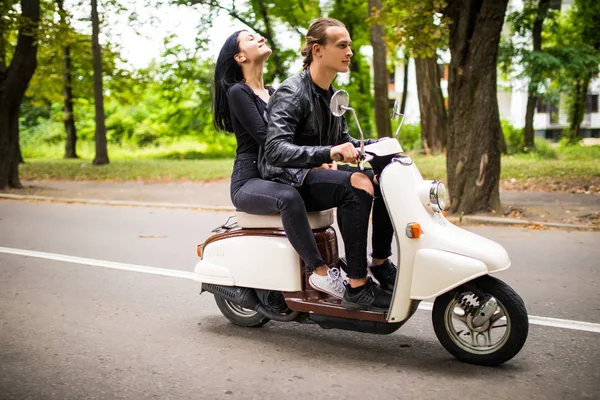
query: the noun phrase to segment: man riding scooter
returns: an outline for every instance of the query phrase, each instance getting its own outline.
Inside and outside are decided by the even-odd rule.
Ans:
[[[272,97],[267,110],[269,119],[266,144],[260,164],[262,177],[291,185],[297,188],[305,202],[307,210],[314,211],[337,207],[339,224],[346,250],[348,285],[341,303],[344,308],[385,312],[390,306],[391,294],[381,289],[393,290],[396,280],[397,268],[388,258],[391,254],[391,243],[394,231],[382,197],[379,192],[375,176],[371,170],[363,171],[347,165],[338,166],[334,160],[350,163],[357,163],[359,154],[357,148],[360,143],[349,135],[344,116],[336,117],[331,114],[329,103],[335,90],[331,85],[338,72],[348,72],[352,54],[350,36],[344,25],[335,19],[320,18],[311,25],[306,36],[306,44],[302,51],[305,71],[284,81]],[[371,207],[373,207],[373,251],[370,269],[380,286],[367,276],[367,235]],[[369,139],[366,144],[375,142]]]

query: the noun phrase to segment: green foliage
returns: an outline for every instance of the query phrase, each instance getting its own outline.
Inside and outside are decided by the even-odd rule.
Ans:
[[[399,141],[405,151],[420,151],[423,149],[421,135],[421,124],[403,124],[403,125],[398,136]],[[395,132],[396,126],[393,126],[393,132]]]
[[[335,84],[336,88],[348,91],[352,105],[356,110],[360,125],[366,137],[377,137],[374,127],[373,98],[371,87],[370,67],[366,59],[360,52],[361,47],[370,44],[369,28],[366,19],[368,12],[368,3],[363,0],[336,0],[331,11],[330,15],[343,21],[350,35],[353,42],[352,46],[354,54],[350,67],[349,83],[345,84]],[[347,113],[346,117],[350,134],[356,138],[361,137],[353,117]]]
[[[522,151],[524,145],[523,130],[515,128],[509,121],[505,120],[501,120],[501,126],[505,141],[507,149],[507,154],[514,154]]]
[[[547,140],[537,137],[534,138],[535,149],[529,149],[524,146],[524,142],[523,129],[517,129],[508,120],[501,120],[501,126],[507,148],[507,154],[511,155],[522,154],[529,154],[531,157],[539,159],[557,159],[557,152]]]
[[[408,50],[411,57],[424,58],[435,57],[437,48],[447,48],[448,40],[448,18],[440,14],[447,4],[446,0],[430,0],[424,1],[402,0],[384,0],[383,10],[379,10],[374,19],[391,28],[386,40],[392,48],[403,47]]]

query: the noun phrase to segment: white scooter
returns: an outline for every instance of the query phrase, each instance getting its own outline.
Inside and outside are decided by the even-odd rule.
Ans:
[[[361,130],[360,165],[363,169],[365,162],[382,166],[380,188],[393,224],[399,253],[397,258],[398,272],[391,305],[387,312],[356,311],[342,308],[338,299],[312,289],[308,284],[307,268],[286,238],[279,215],[262,216],[236,212],[236,222],[230,223],[231,218],[198,248],[200,259],[195,268],[196,280],[202,283],[202,291],[213,293],[217,304],[223,315],[235,324],[248,327],[262,326],[270,320],[286,322],[313,322],[327,329],[333,328],[388,335],[400,328],[414,313],[422,300],[436,298],[431,312],[435,332],[442,345],[460,361],[489,366],[502,364],[516,355],[522,348],[528,335],[528,315],[522,299],[507,284],[489,275],[508,269],[511,263],[505,249],[497,243],[457,227],[446,219],[443,211],[448,201],[444,184],[439,181],[424,180],[411,158],[402,154],[403,150],[395,138],[364,146]],[[308,213],[319,249],[330,267],[345,267],[345,260],[339,257],[332,210]],[[338,117],[347,110],[351,111],[360,129],[354,110],[349,107],[348,93],[338,90],[331,100],[331,112]]]

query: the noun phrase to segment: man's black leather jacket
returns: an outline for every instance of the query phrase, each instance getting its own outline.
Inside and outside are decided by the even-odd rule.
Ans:
[[[263,179],[275,180],[297,187],[301,186],[307,174],[310,169],[332,161],[330,157],[330,150],[332,146],[347,142],[351,142],[357,148],[361,143],[349,135],[347,124],[344,117],[336,117],[332,115],[328,104],[318,93],[313,83],[308,69],[285,80],[271,97],[267,110],[268,120],[266,144],[259,157],[259,169]],[[332,119],[331,130],[324,126],[325,113],[329,113]],[[367,140],[365,145],[375,141]]]

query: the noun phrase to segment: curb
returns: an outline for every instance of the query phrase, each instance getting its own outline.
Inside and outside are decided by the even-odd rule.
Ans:
[[[105,200],[82,198],[65,198],[45,196],[27,195],[20,195],[0,193],[0,199],[5,199],[31,201],[37,201],[72,204],[86,204],[99,205],[122,206],[160,208],[183,209],[187,209],[213,211],[235,211],[234,206],[220,206],[196,204],[176,203],[146,202],[122,200]]]
[[[52,202],[57,203],[102,205],[159,208],[182,209],[213,211],[235,211],[235,207],[231,206],[221,206],[179,203],[144,202],[138,201],[116,200],[105,200],[82,198],[63,198],[57,197],[0,193],[0,199]],[[600,231],[600,226],[593,226],[561,223],[547,222],[507,218],[480,216],[463,216],[462,218],[454,216],[450,216],[448,220],[453,223],[473,223],[491,225],[520,226],[538,226],[577,230],[596,231]]]
[[[523,220],[511,218],[490,217],[484,216],[463,216],[461,221],[461,217],[454,217],[452,216],[447,219],[454,223],[474,223],[492,225],[521,226],[529,227],[528,226],[560,228],[565,229],[579,230],[596,231],[600,231],[600,226],[595,226],[561,223],[529,220]]]

